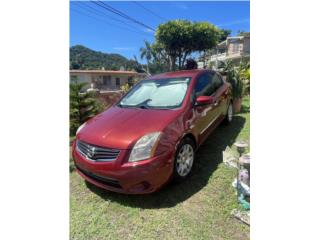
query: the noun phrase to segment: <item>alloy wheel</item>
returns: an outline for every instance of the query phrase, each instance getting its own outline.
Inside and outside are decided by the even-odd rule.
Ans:
[[[177,173],[182,177],[188,175],[192,168],[193,163],[194,159],[194,152],[193,148],[190,144],[186,144],[182,146],[178,154],[176,164]]]

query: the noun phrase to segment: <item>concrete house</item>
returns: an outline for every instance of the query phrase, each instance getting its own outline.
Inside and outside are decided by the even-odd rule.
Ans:
[[[104,91],[115,91],[120,90],[121,86],[127,83],[132,86],[135,81],[139,81],[147,77],[147,73],[138,73],[134,71],[123,71],[101,70],[70,70],[70,80],[75,79],[79,82],[84,82],[88,83],[85,89],[92,88],[98,89]]]
[[[223,62],[229,60],[236,64],[243,60],[250,60],[250,35],[248,34],[243,36],[228,37],[226,40],[218,44],[216,48],[209,51],[203,56],[200,57],[198,61],[198,68],[212,68],[217,69],[219,66],[219,62]]]

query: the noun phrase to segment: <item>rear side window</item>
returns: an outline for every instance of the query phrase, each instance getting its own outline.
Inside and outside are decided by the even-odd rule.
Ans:
[[[201,96],[211,96],[214,92],[214,87],[212,75],[210,73],[206,73],[202,75],[197,79],[197,82],[195,88],[195,93],[196,97]]]

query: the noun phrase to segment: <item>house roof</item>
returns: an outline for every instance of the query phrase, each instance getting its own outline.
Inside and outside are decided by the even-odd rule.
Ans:
[[[243,36],[234,36],[232,37],[227,37],[227,39],[239,39],[241,40],[245,37]]]
[[[246,37],[251,37],[249,36],[234,36],[232,37],[227,37],[227,39],[217,44],[218,47],[221,47],[226,46],[227,40],[233,40],[237,39],[241,40],[245,38]]]
[[[217,44],[217,47],[225,47],[226,45],[226,40],[223,41]]]
[[[90,74],[110,74],[133,75],[147,75],[144,73],[140,73],[133,71],[122,71],[106,70],[70,70],[70,74],[79,74],[83,73]]]

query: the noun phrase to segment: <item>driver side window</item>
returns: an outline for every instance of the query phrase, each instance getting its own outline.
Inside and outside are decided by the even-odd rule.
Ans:
[[[214,87],[212,75],[209,73],[204,73],[204,74],[200,76],[197,80],[197,82],[195,88],[195,94],[196,98],[200,96],[211,96],[214,92]]]

